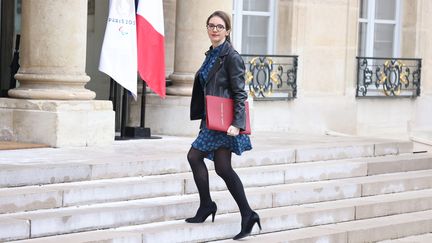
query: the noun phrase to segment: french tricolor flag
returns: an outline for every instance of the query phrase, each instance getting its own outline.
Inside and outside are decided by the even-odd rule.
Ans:
[[[153,91],[163,98],[166,96],[165,71],[165,59],[164,36],[164,28],[163,5],[162,0],[139,0],[138,2],[136,19],[137,27],[137,42],[138,70],[141,77]]]
[[[135,7],[136,2],[133,0],[110,0],[110,6],[106,29],[100,57],[99,70],[107,74],[131,93],[136,100],[137,96],[137,70],[141,77],[153,91],[163,98],[166,96],[165,85],[165,62],[164,39],[163,5],[162,0],[139,0],[136,12]]]

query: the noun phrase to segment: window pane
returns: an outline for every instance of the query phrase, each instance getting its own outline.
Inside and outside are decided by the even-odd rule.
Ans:
[[[360,18],[367,18],[368,8],[368,0],[361,0],[360,3]]]
[[[366,49],[367,31],[367,23],[360,23],[359,28],[359,42],[358,51],[359,49],[358,55],[361,56],[366,56]]]
[[[22,1],[20,0],[15,0],[15,9],[16,7],[15,16],[15,31],[16,33],[20,33],[21,31],[21,13]]]
[[[392,57],[393,55],[393,44],[394,30],[395,26],[392,24],[375,24],[374,37],[374,56],[377,57]]]
[[[376,0],[375,13],[375,18],[377,19],[394,20],[395,18],[395,12],[396,4],[396,0]]]
[[[243,22],[242,45],[242,54],[267,54],[268,33],[269,23],[269,17],[263,16],[249,16],[243,15]]]
[[[235,43],[236,35],[236,34],[240,31],[234,28],[236,25],[235,26],[236,22],[235,23],[236,19],[234,13],[231,17],[232,22],[231,26],[232,30],[230,34],[232,43]]]
[[[243,10],[246,11],[259,11],[268,12],[270,7],[270,0],[243,0]]]

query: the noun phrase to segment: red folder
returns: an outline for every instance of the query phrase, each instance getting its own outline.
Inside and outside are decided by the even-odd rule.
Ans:
[[[214,96],[206,95],[206,124],[208,129],[213,130],[219,131],[226,132],[232,123],[234,114],[234,103],[232,99]],[[240,132],[240,134],[251,134],[250,122],[249,109],[249,105],[247,101],[245,102],[246,120],[246,130]]]

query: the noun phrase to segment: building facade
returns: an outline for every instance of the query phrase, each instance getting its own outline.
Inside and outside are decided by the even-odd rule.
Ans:
[[[233,15],[233,44],[244,57],[249,74],[248,85],[252,110],[252,127],[254,131],[279,131],[377,136],[410,137],[428,142],[432,140],[432,74],[428,67],[432,59],[432,48],[428,45],[432,32],[432,3],[425,0],[221,0],[164,0],[166,55],[166,74],[170,84],[167,88],[168,97],[163,100],[151,93],[146,96],[146,124],[155,134],[192,135],[197,134],[198,122],[189,122],[189,103],[194,74],[199,67],[210,44],[206,35],[205,22],[208,15],[219,8]],[[13,38],[19,31],[22,36],[20,54],[21,68],[16,77],[20,86],[8,92],[10,97],[0,99],[0,139],[46,143],[55,146],[78,146],[105,143],[113,141],[115,116],[109,101],[109,77],[97,70],[108,11],[108,1],[59,1],[24,0],[21,4],[16,0],[13,8],[2,1],[2,89],[7,86],[6,61],[12,58]],[[129,126],[139,125],[139,107],[141,102],[130,99]],[[75,14],[64,22],[55,21],[64,10],[66,5],[80,12],[82,19]],[[46,9],[45,15],[52,17],[49,29],[44,25],[30,8]],[[11,8],[14,12],[14,31],[8,30],[6,16],[11,16]],[[29,78],[28,73],[41,75]],[[45,132],[35,132],[42,126]],[[78,132],[68,133],[78,126]],[[248,53],[259,58],[247,57]],[[47,85],[47,75],[51,75]],[[20,27],[15,27],[20,20]]]

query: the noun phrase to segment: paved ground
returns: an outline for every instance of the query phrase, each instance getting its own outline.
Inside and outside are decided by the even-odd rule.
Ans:
[[[122,160],[143,161],[147,159],[164,158],[164,159],[177,158],[186,158],[186,154],[189,149],[194,137],[161,136],[163,139],[148,139],[115,141],[112,145],[106,146],[66,148],[44,148],[13,150],[4,150],[0,151],[0,165],[27,164],[76,163],[108,163],[106,162],[114,163]],[[253,151],[257,152],[290,148],[310,147],[314,147],[334,145],[361,144],[371,142],[381,142],[392,141],[387,139],[357,137],[308,134],[287,133],[265,132],[260,132],[251,136]]]

